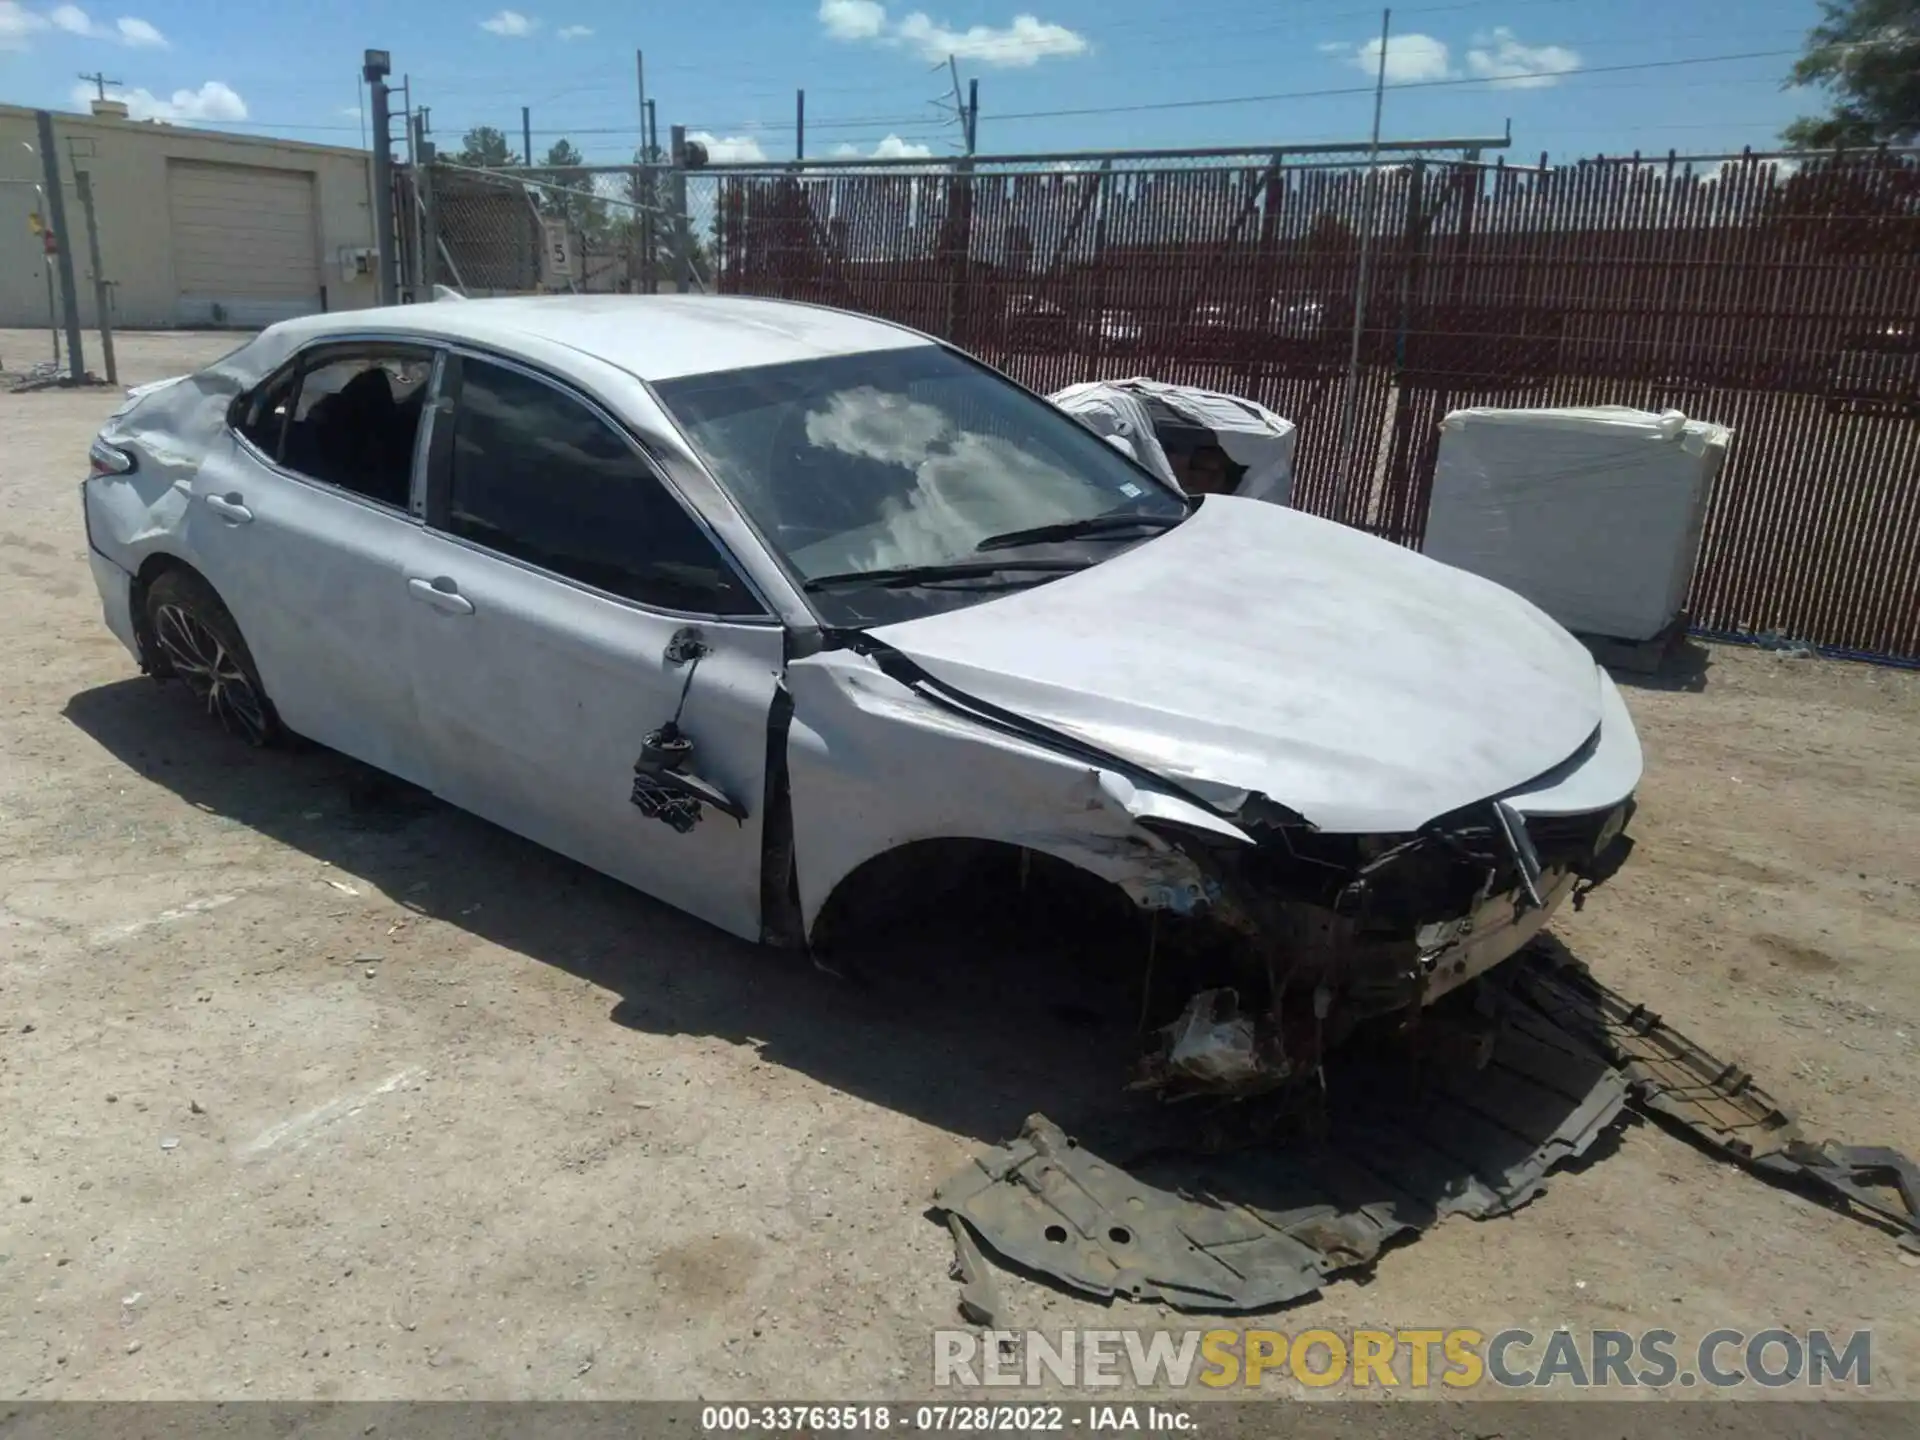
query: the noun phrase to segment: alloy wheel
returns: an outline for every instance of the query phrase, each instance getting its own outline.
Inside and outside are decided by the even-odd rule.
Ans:
[[[188,610],[172,604],[159,606],[155,616],[155,635],[174,672],[225,728],[256,746],[265,744],[269,731],[264,702],[235,655],[224,642]]]

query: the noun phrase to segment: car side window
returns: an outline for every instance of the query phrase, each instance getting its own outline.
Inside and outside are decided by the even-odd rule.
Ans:
[[[260,386],[245,399],[232,416],[235,429],[265,455],[278,461],[288,413],[299,376],[298,366],[290,366]]]
[[[455,412],[445,528],[456,536],[622,597],[663,608],[724,615],[757,615],[765,612],[716,547],[627,440],[581,401],[519,370],[468,357],[462,360],[462,378]]]
[[[288,469],[399,509],[408,507],[416,439],[432,374],[432,353],[384,347],[360,353],[324,352],[303,368],[286,427],[280,462]]]

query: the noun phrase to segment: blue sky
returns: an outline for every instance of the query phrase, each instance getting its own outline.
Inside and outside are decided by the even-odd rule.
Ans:
[[[360,144],[358,69],[363,48],[387,48],[447,149],[469,125],[495,124],[519,143],[520,106],[531,106],[537,152],[564,133],[595,162],[628,159],[637,139],[634,51],[642,48],[663,134],[676,121],[711,136],[719,156],[791,156],[795,87],[808,89],[808,153],[952,151],[958,132],[935,103],[947,94],[946,55],[980,85],[982,152],[1343,140],[1366,136],[1381,12],[1344,0],[948,0],[923,7],[870,0],[734,0],[726,5],[605,0],[381,0],[332,0],[289,8],[257,0],[129,0],[93,6],[0,0],[0,101],[76,109],[90,90],[76,76],[102,70],[139,114],[339,144]],[[1415,0],[1394,10],[1384,131],[1389,138],[1497,133],[1512,118],[1515,158],[1767,147],[1788,118],[1819,108],[1818,96],[1782,93],[1778,85],[1819,10],[1811,0]]]

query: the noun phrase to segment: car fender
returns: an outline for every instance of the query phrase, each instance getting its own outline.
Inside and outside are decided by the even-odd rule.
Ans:
[[[1184,831],[1230,843],[1253,843],[1240,828],[1175,793],[1037,741],[991,728],[938,704],[886,674],[871,656],[834,648],[789,663],[786,680],[794,707],[786,744],[795,872],[804,927],[809,935],[838,885],[868,861],[904,846],[931,840],[987,840],[1030,849],[1058,858],[1120,887],[1141,907],[1185,912],[1201,907],[1218,892],[1202,864],[1164,832]]]

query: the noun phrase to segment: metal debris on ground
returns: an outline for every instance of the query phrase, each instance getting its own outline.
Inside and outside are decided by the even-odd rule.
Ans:
[[[1680,1127],[1692,1136],[1762,1177],[1809,1189],[1852,1213],[1858,1210],[1898,1235],[1901,1248],[1920,1255],[1920,1165],[1892,1148],[1806,1140],[1791,1114],[1756,1084],[1748,1071],[1712,1056],[1664,1023],[1659,1015],[1612,992],[1554,941],[1539,944],[1514,974],[1516,993],[1618,1065],[1630,1084],[1635,1107]]]
[[[1313,1122],[1302,1126],[1298,1096],[1219,1105],[1203,1117],[1188,1106],[1157,1106],[1157,1120],[1131,1116],[1112,1143],[1082,1144],[1042,1115],[1030,1116],[1017,1140],[981,1155],[936,1190],[934,1211],[955,1231],[958,1274],[974,1289],[970,1236],[1010,1263],[1090,1295],[1164,1301],[1178,1309],[1234,1313],[1267,1308],[1312,1295],[1329,1279],[1370,1266],[1383,1249],[1458,1213],[1483,1220],[1510,1213],[1538,1195],[1552,1169],[1585,1155],[1634,1108],[1665,1119],[1761,1175],[1800,1184],[1863,1210],[1920,1250],[1920,1169],[1898,1152],[1806,1142],[1787,1113],[1738,1068],[1708,1055],[1652,1014],[1609,991],[1558,946],[1546,941],[1487,978],[1469,1024],[1430,1015],[1420,1031],[1392,1046],[1352,1046],[1327,1059],[1324,1093],[1310,1085]],[[1218,1018],[1223,997],[1206,995],[1182,1016]],[[968,1318],[999,1309],[993,1304],[962,1304]],[[1104,1157],[1141,1149],[1146,1153],[1124,1164]]]

